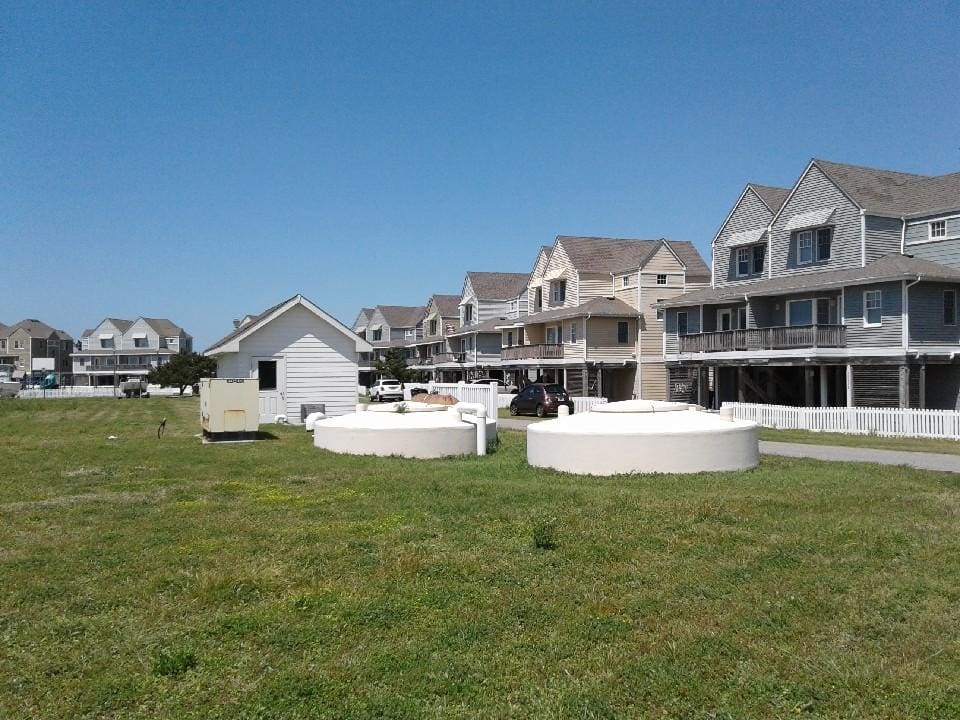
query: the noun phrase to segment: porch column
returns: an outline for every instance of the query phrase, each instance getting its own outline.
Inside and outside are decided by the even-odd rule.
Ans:
[[[920,409],[926,409],[926,404],[925,400],[926,392],[926,365],[924,362],[919,369],[919,405]]]
[[[909,408],[909,377],[910,373],[909,366],[903,364],[899,369],[899,407],[904,408]]]
[[[707,368],[701,367],[697,367],[697,386],[698,390],[697,401],[700,406],[706,407],[708,403],[709,393],[709,372]]]
[[[744,370],[743,366],[738,365],[736,369],[737,385],[737,401],[741,403],[745,402]]]
[[[581,370],[582,376],[582,385],[581,396],[585,397],[589,397],[589,370],[587,365],[583,365]]]
[[[813,374],[814,368],[808,365],[804,367],[804,402],[805,406],[809,407],[813,406],[814,396]]]
[[[829,407],[828,397],[829,395],[829,387],[828,376],[829,366],[825,365],[821,365],[819,368],[820,392],[820,407]]]
[[[854,407],[854,385],[853,364],[846,364],[846,407]]]

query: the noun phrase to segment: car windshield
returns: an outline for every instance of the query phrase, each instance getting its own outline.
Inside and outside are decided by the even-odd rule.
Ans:
[[[551,384],[545,386],[546,392],[551,393],[563,393],[564,391],[563,387],[558,384]]]

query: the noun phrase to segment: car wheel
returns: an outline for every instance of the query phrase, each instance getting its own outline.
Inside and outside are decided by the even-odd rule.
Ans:
[[[545,409],[543,405],[539,403],[536,407],[536,413],[537,417],[543,418],[545,415]]]
[[[517,406],[515,404],[511,404],[509,408],[510,415],[512,416],[516,416],[519,414],[519,410]]]

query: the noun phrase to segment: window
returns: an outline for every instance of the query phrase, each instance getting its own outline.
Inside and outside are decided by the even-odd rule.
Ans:
[[[929,235],[930,239],[942,238],[946,237],[946,220],[940,220],[938,221],[929,222]]]
[[[373,333],[373,341],[378,341],[382,340],[382,329],[377,328],[379,329],[374,330]]]
[[[829,260],[831,256],[832,228],[818,228],[820,229],[802,231],[797,234],[797,263],[801,265]]]
[[[882,292],[879,290],[871,290],[863,292],[864,314],[864,327],[873,327],[882,325]]]
[[[798,234],[797,239],[797,258],[798,264],[807,264],[813,262],[813,235],[812,231],[805,231]]]
[[[736,256],[736,273],[739,278],[750,274],[751,260],[751,252],[749,248],[738,248]]]
[[[764,265],[765,253],[765,245],[756,245],[752,247],[752,270],[753,274],[762,274]]]
[[[956,325],[956,290],[947,290],[943,292],[943,325]]]
[[[573,322],[570,326],[569,335],[569,343],[577,343],[577,323]]]
[[[277,361],[273,360],[268,361],[260,360],[257,364],[259,387],[260,391],[267,390],[277,390]]]
[[[24,349],[24,342],[21,340],[15,340],[14,343],[14,349]]]
[[[114,341],[112,337],[108,338],[100,338],[100,345],[101,349],[114,349]]]
[[[837,300],[834,298],[818,298],[816,301],[816,323],[820,325],[837,324]]]
[[[665,312],[663,308],[658,305],[663,302],[663,298],[657,298],[656,301],[657,308],[656,309],[656,317],[657,321],[664,321],[664,312]]]
[[[552,304],[560,304],[565,302],[565,293],[566,281],[556,281],[551,284],[552,294]]]
[[[136,337],[134,339],[134,348],[144,348],[148,347],[148,343],[147,338],[143,337],[144,338]]]
[[[557,344],[557,331],[556,327],[546,327],[546,344]]]
[[[688,335],[688,314],[685,310],[677,313],[677,331],[678,335]]]
[[[432,319],[429,324],[429,332],[430,336],[435,336],[437,333],[437,319]]]
[[[628,322],[624,321],[618,321],[617,326],[617,339],[619,344],[627,344],[629,341],[629,329]]]
[[[804,326],[813,325],[813,300],[806,300],[787,301],[787,326]]]
[[[507,334],[507,347],[512,347],[514,343],[513,342],[513,331],[508,331]]]
[[[626,275],[628,276],[623,276],[621,279],[621,288],[625,288],[629,287],[630,283],[630,276]]]
[[[469,304],[464,306],[464,324],[471,324],[473,321],[473,304]]]
[[[538,311],[542,309],[542,297],[543,299],[542,287],[537,287],[535,291],[534,310]]]
[[[656,285],[668,285],[668,276],[665,274],[658,274],[656,278]]]
[[[739,329],[747,329],[747,311],[746,307],[739,307],[737,313],[738,324],[737,327]]]

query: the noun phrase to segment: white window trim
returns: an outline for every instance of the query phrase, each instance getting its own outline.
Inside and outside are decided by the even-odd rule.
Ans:
[[[751,275],[763,275],[763,267],[766,263],[766,244],[756,244],[749,246],[750,252],[750,259],[749,266]],[[760,271],[756,270],[755,265],[756,251],[758,248],[763,250],[763,254]]]
[[[630,287],[630,275],[626,275],[621,277],[621,288],[626,288]]]
[[[813,229],[809,229],[797,232],[796,245],[797,265],[807,265],[815,263],[815,237]],[[810,260],[802,260],[801,243],[803,238],[808,236],[810,243]]]
[[[688,311],[678,311],[676,315],[677,321],[677,336],[685,335],[689,334],[689,316]],[[680,332],[680,324],[679,320],[681,315],[685,317],[685,323],[687,326],[687,332],[683,333]]]
[[[943,300],[945,301],[947,292],[953,294],[953,313],[954,321],[951,323],[947,323],[944,318],[943,325],[949,327],[957,326],[957,294],[956,290],[943,290]],[[941,313],[945,307],[945,302],[941,306]]]
[[[669,274],[663,273],[657,273],[655,282],[659,286],[665,286],[669,284]],[[660,278],[664,279],[663,283],[660,282]]]
[[[569,327],[568,340],[568,344],[576,344],[577,340],[577,323],[572,321]]]
[[[737,248],[735,255],[736,277],[748,277],[751,275],[752,263],[752,250],[748,247]],[[746,259],[747,272],[742,273],[740,271],[740,259],[742,253]]]
[[[863,293],[863,309],[863,327],[867,328],[882,327],[882,290],[865,290]],[[879,307],[881,318],[879,322],[873,323],[868,322],[868,317],[867,296],[876,293],[879,297]]]
[[[616,331],[617,335],[617,345],[630,345],[630,331],[629,322],[625,321],[617,321]],[[622,322],[626,325],[626,341],[620,341],[619,329]]]
[[[786,303],[786,322],[788,327],[791,327],[791,305],[799,303],[810,303],[811,311],[810,315],[811,317],[811,324],[816,326],[816,304],[817,298],[806,298],[802,299],[788,300]]]
[[[947,239],[946,219],[939,219],[937,220],[932,220],[928,222],[928,240],[943,240]],[[940,224],[941,222],[943,226],[943,235],[934,235],[933,230],[934,224]]]

